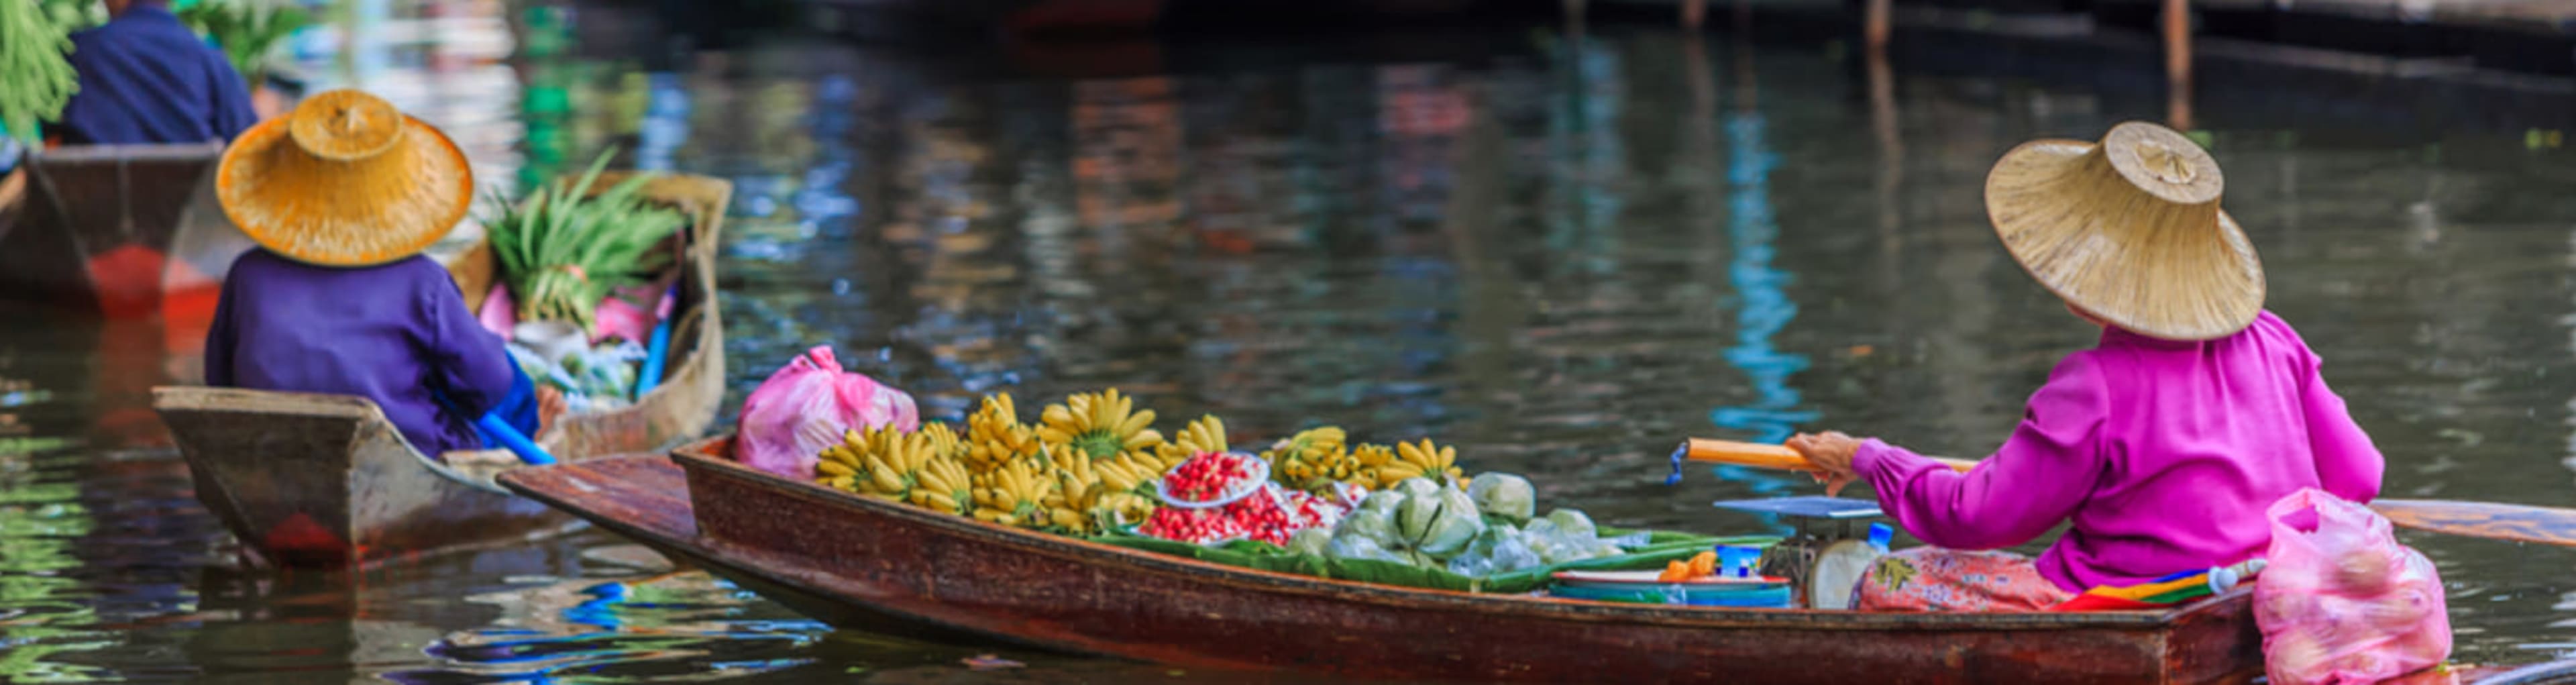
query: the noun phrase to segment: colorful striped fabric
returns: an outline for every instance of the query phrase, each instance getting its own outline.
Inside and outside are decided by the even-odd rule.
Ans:
[[[2176,573],[2145,583],[2126,586],[2104,586],[2092,588],[2070,600],[2051,607],[2050,611],[2106,611],[2151,609],[2175,605],[2224,592],[2259,573],[2265,562],[2257,559],[2227,567]]]

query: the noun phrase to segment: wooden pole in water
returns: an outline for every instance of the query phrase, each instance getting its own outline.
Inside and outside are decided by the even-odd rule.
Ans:
[[[2171,127],[2180,130],[2191,130],[2191,23],[2187,0],[2163,0],[2163,28],[2168,78],[2168,122]]]
[[[1701,28],[1704,22],[1706,0],[1684,0],[1681,6],[1681,21],[1684,27],[1695,30]]]

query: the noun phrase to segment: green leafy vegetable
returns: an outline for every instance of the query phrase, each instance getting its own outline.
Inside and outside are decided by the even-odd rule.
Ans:
[[[59,117],[70,96],[77,91],[77,78],[65,56],[73,48],[63,25],[48,15],[46,8],[31,0],[0,0],[0,124],[8,135],[32,146],[38,137],[37,123]]]
[[[499,263],[501,275],[519,304],[518,314],[522,320],[569,321],[588,331],[592,327],[596,304],[615,287],[634,284],[665,267],[666,254],[653,250],[686,222],[678,211],[648,203],[641,192],[652,176],[639,173],[594,196],[590,191],[616,152],[613,148],[603,153],[574,183],[539,187],[520,204],[495,203],[508,208],[500,218],[487,222],[488,238]]]
[[[193,30],[212,39],[249,86],[255,90],[264,82],[269,54],[277,44],[313,22],[313,17],[300,7],[271,0],[202,0],[177,12],[178,17]]]

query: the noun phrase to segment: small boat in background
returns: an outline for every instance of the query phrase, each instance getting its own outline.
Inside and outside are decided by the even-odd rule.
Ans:
[[[204,387],[155,387],[154,405],[190,467],[199,499],[242,541],[258,565],[322,567],[363,566],[403,557],[521,540],[559,532],[578,522],[570,517],[495,486],[493,476],[522,466],[518,458],[504,450],[460,452],[435,457],[416,452],[373,402],[360,397]],[[724,393],[723,341],[714,278],[717,243],[732,191],[729,182],[704,176],[664,175],[645,185],[645,195],[689,214],[666,376],[633,405],[610,411],[565,415],[534,438],[538,445],[567,463],[617,453],[656,450],[699,435],[712,423]],[[494,273],[491,251],[478,245],[450,266],[465,293],[488,293]],[[603,175],[602,190],[617,179]]]
[[[0,219],[0,297],[67,306],[119,320],[165,315],[177,321],[208,317],[230,261],[254,245],[231,223],[214,200],[213,176],[223,145],[200,144],[63,147],[27,155],[14,193],[0,182],[0,214],[14,219]]]

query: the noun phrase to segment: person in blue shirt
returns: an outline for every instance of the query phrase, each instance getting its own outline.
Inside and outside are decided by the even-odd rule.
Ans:
[[[350,89],[315,94],[288,114],[251,128],[225,152],[218,171],[217,196],[226,214],[259,245],[231,265],[206,342],[205,376],[210,386],[365,396],[374,402],[414,448],[425,455],[501,447],[499,437],[479,431],[476,418],[497,414],[519,434],[536,438],[546,416],[561,411],[560,396],[536,390],[497,335],[480,327],[448,272],[420,253],[463,219],[472,196],[471,172],[462,153],[439,130],[406,116],[379,98]]]
[[[165,0],[103,0],[112,17],[108,24],[72,35],[73,51],[66,57],[76,73],[78,89],[49,130],[58,143],[70,145],[227,142],[258,121],[243,79],[219,51],[205,42],[174,15]]]

